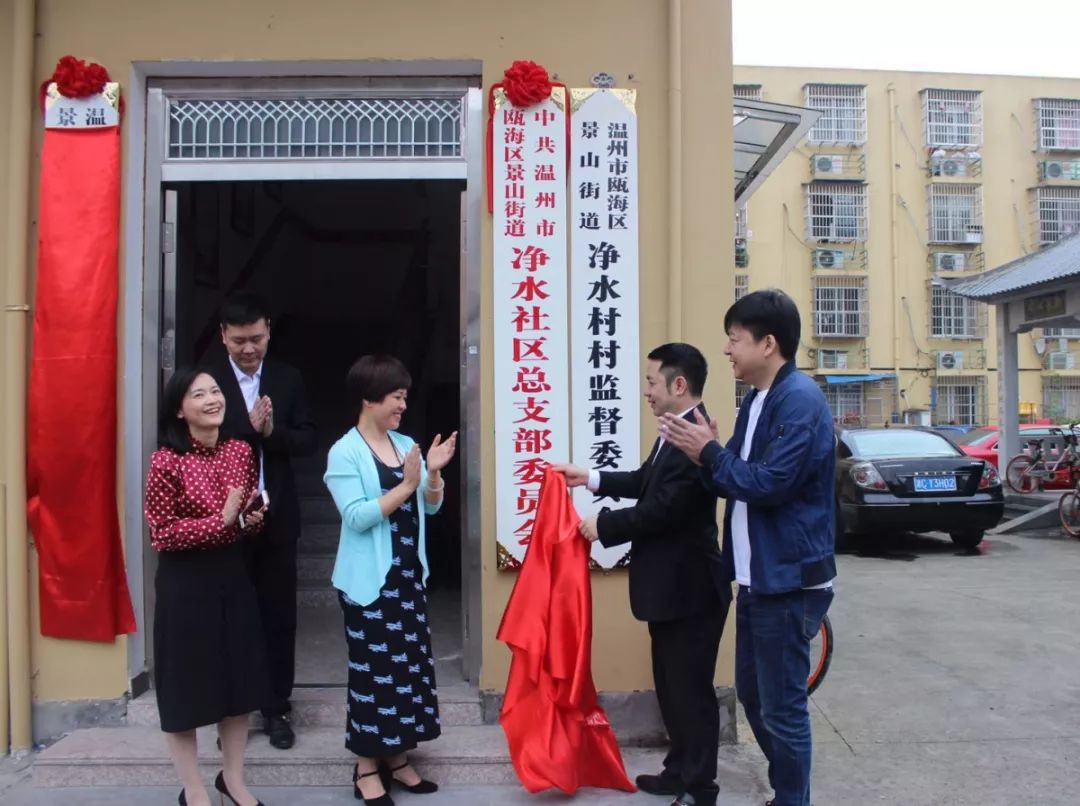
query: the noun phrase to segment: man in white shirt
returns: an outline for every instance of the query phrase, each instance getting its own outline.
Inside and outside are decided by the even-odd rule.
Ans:
[[[753,386],[741,408],[732,439],[722,447],[715,423],[696,416],[696,422],[665,415],[660,432],[700,467],[707,486],[728,501],[725,523],[723,556],[727,577],[740,586],[736,606],[736,688],[757,742],[768,759],[774,806],[809,806],[812,751],[807,686],[810,669],[809,645],[830,605],[835,574],[834,533],[835,437],[831,411],[813,379],[794,368],[800,333],[800,316],[793,300],[781,291],[767,290],[745,295],[730,308],[723,323],[729,338],[726,350],[736,378]]]
[[[296,741],[289,717],[295,666],[297,555],[300,526],[299,501],[291,462],[292,458],[313,454],[317,446],[315,426],[308,413],[301,374],[295,368],[267,356],[271,335],[270,319],[266,302],[256,295],[242,291],[229,297],[221,311],[221,330],[225,353],[209,368],[226,396],[226,423],[232,435],[250,442],[259,465],[259,489],[269,493],[269,508],[262,534],[245,544],[258,599],[266,645],[268,672],[274,699],[263,708],[264,728],[273,746],[286,750]]]

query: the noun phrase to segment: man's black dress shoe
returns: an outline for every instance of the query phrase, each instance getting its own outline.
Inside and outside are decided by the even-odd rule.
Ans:
[[[292,728],[287,714],[269,716],[265,718],[264,731],[268,734],[271,745],[279,749],[290,749],[295,743],[295,734]]]
[[[658,775],[642,774],[636,777],[635,782],[639,790],[648,794],[662,796],[679,795],[682,791],[682,781],[665,772]]]

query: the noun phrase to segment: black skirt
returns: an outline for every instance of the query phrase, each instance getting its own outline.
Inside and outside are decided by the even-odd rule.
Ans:
[[[387,758],[414,749],[418,743],[439,737],[441,730],[426,597],[418,551],[419,514],[414,509],[418,502],[413,497],[390,516],[393,549],[392,564],[377,600],[363,607],[339,591],[349,656],[346,733],[346,748],[360,757]],[[375,457],[384,494],[402,478],[401,468],[388,468]]]
[[[226,717],[244,715],[265,706],[270,699],[264,642],[255,591],[245,564],[240,542],[214,549],[160,553],[155,583],[156,597],[154,620],[154,675],[161,729],[167,732],[180,732],[219,722]]]

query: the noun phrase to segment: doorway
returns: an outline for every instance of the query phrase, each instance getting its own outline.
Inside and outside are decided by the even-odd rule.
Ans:
[[[198,363],[222,349],[217,312],[227,295],[240,290],[257,291],[269,304],[272,322],[270,355],[297,368],[303,377],[309,409],[317,426],[320,444],[314,456],[293,460],[303,515],[300,545],[296,685],[314,687],[345,685],[347,662],[340,611],[330,581],[341,522],[322,480],[328,449],[356,420],[345,399],[345,374],[354,360],[367,353],[389,353],[403,360],[414,380],[401,430],[427,448],[435,434],[458,430],[465,444],[460,367],[461,313],[461,198],[464,180],[297,180],[293,181],[201,181],[163,184],[166,209],[174,213],[174,258],[166,264],[163,288],[175,290],[172,342],[175,365]],[[428,521],[429,605],[438,680],[462,681],[462,566],[463,502],[458,494],[462,462],[454,461],[445,472],[448,493],[441,513]]]

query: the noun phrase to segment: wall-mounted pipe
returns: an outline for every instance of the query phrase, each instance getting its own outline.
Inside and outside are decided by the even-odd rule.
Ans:
[[[889,111],[889,150],[890,238],[893,312],[893,369],[895,381],[894,407],[898,416],[902,416],[901,408],[902,400],[900,393],[902,386],[900,373],[901,323],[900,265],[897,226],[897,208],[899,201],[897,189],[897,164],[896,133],[897,123],[895,86],[890,82],[887,87]]]
[[[6,597],[2,603],[5,631],[3,676],[5,685],[0,699],[6,712],[0,730],[9,731],[0,746],[16,754],[29,749],[32,743],[29,584],[29,552],[26,513],[26,353],[29,309],[27,294],[31,150],[36,94],[34,90],[35,0],[13,0],[12,11],[11,84],[14,96],[9,112],[9,142],[3,333],[3,385],[4,399],[2,433],[3,520],[2,543]]]
[[[682,84],[682,0],[669,0],[668,15],[669,82],[668,159],[668,331],[669,341],[682,341],[683,297],[682,232],[683,161]]]

